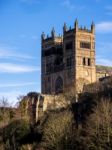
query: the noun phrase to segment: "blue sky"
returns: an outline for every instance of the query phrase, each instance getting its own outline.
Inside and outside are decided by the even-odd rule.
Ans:
[[[75,19],[77,18],[80,26],[86,26],[90,29],[91,22],[94,21],[96,28],[96,60],[97,64],[106,65],[112,66],[112,0],[0,0],[0,97],[4,96],[9,99],[12,104],[16,103],[18,95],[24,95],[31,91],[35,91],[40,92],[40,76],[41,70],[40,66],[41,58],[41,44],[40,37],[43,30],[47,34],[51,33],[51,29],[53,26],[58,34],[62,34],[62,28],[65,21],[68,25],[73,27]]]

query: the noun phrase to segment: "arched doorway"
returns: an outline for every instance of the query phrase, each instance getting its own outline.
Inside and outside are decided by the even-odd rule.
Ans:
[[[63,91],[63,80],[60,76],[56,79],[55,84],[55,92],[56,94],[64,92]]]

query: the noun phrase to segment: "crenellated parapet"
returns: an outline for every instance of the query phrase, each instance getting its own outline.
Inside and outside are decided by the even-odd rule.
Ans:
[[[63,36],[70,33],[72,33],[76,32],[74,33],[79,32],[91,33],[94,34],[95,32],[95,26],[94,22],[92,22],[91,27],[89,30],[86,26],[82,27],[83,26],[79,27],[78,20],[76,19],[74,23],[74,27],[72,28],[70,27],[68,28],[66,23],[64,23],[63,30]]]
[[[72,28],[71,26],[69,27],[68,28],[66,23],[64,23],[63,30],[63,36],[59,36],[61,35],[57,36],[54,28],[54,26],[51,31],[51,35],[50,36],[48,35],[46,36],[44,32],[42,33],[41,38],[42,42],[47,42],[61,40],[63,39],[64,35],[71,33],[82,32],[95,34],[95,26],[94,22],[91,23],[91,27],[89,30],[86,26],[82,27],[83,26],[79,27],[78,20],[76,19],[74,23],[74,27]]]
[[[45,35],[44,31],[43,33],[42,31],[41,38],[42,43],[52,42],[61,41],[62,41],[62,36],[60,35],[57,36],[55,31],[54,26],[51,31],[51,35],[49,36],[50,35]]]

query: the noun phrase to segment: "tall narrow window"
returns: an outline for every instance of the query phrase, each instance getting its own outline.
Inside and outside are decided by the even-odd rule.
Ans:
[[[72,65],[72,58],[71,57],[67,58],[66,62],[67,60],[66,64],[67,62],[67,67],[71,67]]]
[[[60,77],[58,77],[55,82],[55,93],[58,93],[56,94],[61,93],[63,92],[63,79]]]
[[[86,65],[86,60],[87,59],[83,58],[83,65]]]
[[[92,65],[91,64],[91,61],[89,57],[88,59],[88,66]]]
[[[51,71],[51,63],[47,63],[49,64],[46,64],[46,73],[50,73]]]

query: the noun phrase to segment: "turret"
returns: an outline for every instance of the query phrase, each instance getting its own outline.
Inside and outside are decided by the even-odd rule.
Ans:
[[[53,26],[51,33],[52,38],[55,38],[55,30]]]
[[[63,33],[67,31],[67,26],[65,22],[63,28]]]
[[[78,31],[78,20],[76,18],[74,26],[76,31]]]
[[[94,35],[95,31],[95,26],[94,22],[92,22],[91,27],[91,31]]]
[[[43,31],[41,35],[41,40],[43,41],[45,39],[45,35]]]

